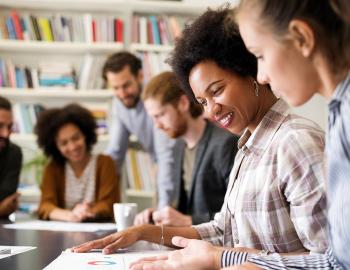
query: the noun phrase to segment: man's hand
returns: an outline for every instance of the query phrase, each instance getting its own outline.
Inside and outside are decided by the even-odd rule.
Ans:
[[[148,208],[136,215],[134,222],[134,225],[151,224],[153,220],[152,219],[152,215],[154,211],[154,209],[152,208]]]
[[[3,199],[0,203],[0,216],[7,216],[9,215],[17,209],[18,205],[18,199],[20,195],[20,194],[16,192]]]
[[[157,211],[153,212],[153,221],[157,224],[162,224],[168,226],[191,226],[192,224],[192,217],[183,214],[174,209],[174,208],[167,206]]]
[[[73,216],[75,216],[74,220],[75,219],[77,219],[79,221],[83,221],[90,218],[94,218],[95,216],[95,215],[92,211],[91,205],[88,203],[80,203],[75,206],[72,211]]]
[[[215,247],[206,241],[200,240],[187,239],[182,237],[175,237],[172,239],[172,243],[177,246],[184,248],[182,249],[170,252],[168,255],[164,255],[155,257],[145,258],[135,262],[130,266],[132,270],[187,270],[204,270],[208,269],[213,270],[220,269],[220,262],[222,251],[221,249]]]
[[[110,235],[106,237],[100,239],[87,242],[80,245],[72,248],[72,252],[76,252],[78,253],[83,252],[87,252],[92,249],[99,249],[103,248],[103,254],[109,254],[113,253],[120,248],[128,247],[133,244],[140,239],[142,233],[140,226],[135,226],[128,229]]]

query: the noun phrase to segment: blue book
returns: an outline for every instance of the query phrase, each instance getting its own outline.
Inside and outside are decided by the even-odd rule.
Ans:
[[[158,24],[157,17],[153,15],[149,17],[152,27],[153,36],[154,44],[160,45],[161,43],[160,38],[160,34]]]
[[[7,17],[9,18],[6,18],[6,24],[9,36],[10,39],[12,40],[16,40],[16,34],[14,24],[11,17]]]

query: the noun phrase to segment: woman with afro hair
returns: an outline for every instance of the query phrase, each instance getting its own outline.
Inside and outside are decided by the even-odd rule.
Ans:
[[[109,219],[113,217],[113,203],[118,202],[120,197],[119,190],[119,183],[113,161],[110,157],[103,155],[98,155],[92,154],[92,148],[97,139],[96,131],[96,123],[91,113],[86,109],[76,104],[70,104],[62,108],[54,108],[46,110],[40,114],[35,130],[38,138],[38,144],[43,150],[45,154],[50,160],[44,171],[41,187],[42,194],[38,214],[40,219],[49,220],[57,220],[75,222],[80,222],[88,220],[94,220]]]

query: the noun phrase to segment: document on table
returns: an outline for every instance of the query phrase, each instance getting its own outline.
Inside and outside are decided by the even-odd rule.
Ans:
[[[64,252],[46,267],[45,266],[44,270],[62,270],[73,269],[78,270],[82,269],[87,270],[93,269],[97,270],[114,269],[121,270],[125,270],[129,269],[130,264],[141,258],[166,254],[166,253],[170,251],[144,251],[140,252],[127,252],[119,254],[104,255],[100,252],[96,253],[80,253]]]
[[[0,250],[8,250],[9,248],[9,252],[6,252],[6,254],[0,254],[0,259],[1,259],[15,255],[21,253],[31,250],[36,248],[37,247],[27,246],[0,246]]]
[[[50,221],[46,221],[36,220],[34,221],[28,221],[11,224],[7,224],[3,225],[4,228],[11,229],[15,229],[38,230],[61,231],[80,232],[88,232],[105,231],[109,231],[116,230],[116,223],[76,223],[68,222]]]

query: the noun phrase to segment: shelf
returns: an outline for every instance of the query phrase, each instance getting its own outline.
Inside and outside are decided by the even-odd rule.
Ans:
[[[136,189],[127,189],[126,191],[126,195],[129,196],[134,197],[138,197],[153,198],[155,195],[154,191],[134,190]]]
[[[89,11],[101,11],[114,12],[116,8],[118,10],[125,8],[126,1],[122,0],[48,0],[15,0],[17,1],[11,0],[1,0],[0,5],[1,6],[12,8],[26,8],[39,10],[73,10],[82,11],[80,10]]]
[[[76,100],[80,101],[84,100],[103,101],[107,101],[111,100],[113,96],[113,92],[110,90],[75,90],[60,88],[51,88],[33,89],[7,88],[0,88],[0,95],[4,96],[8,98],[26,101],[32,100],[37,101],[40,97],[40,101],[46,99],[53,100],[51,99]]]
[[[139,51],[156,52],[169,52],[173,50],[174,46],[170,45],[162,45],[146,44],[132,43],[130,47],[131,51]]]
[[[7,40],[0,40],[0,50],[3,51],[24,52],[51,53],[55,50],[55,53],[108,53],[113,53],[120,50],[123,50],[124,46],[123,43],[97,43],[75,42],[58,42],[36,41],[29,41]]]
[[[22,143],[36,143],[36,135],[34,134],[26,134],[12,133],[11,136],[11,141],[15,143],[21,142]],[[109,138],[109,136],[108,134],[104,134],[102,135],[98,135],[98,142],[108,142]]]

